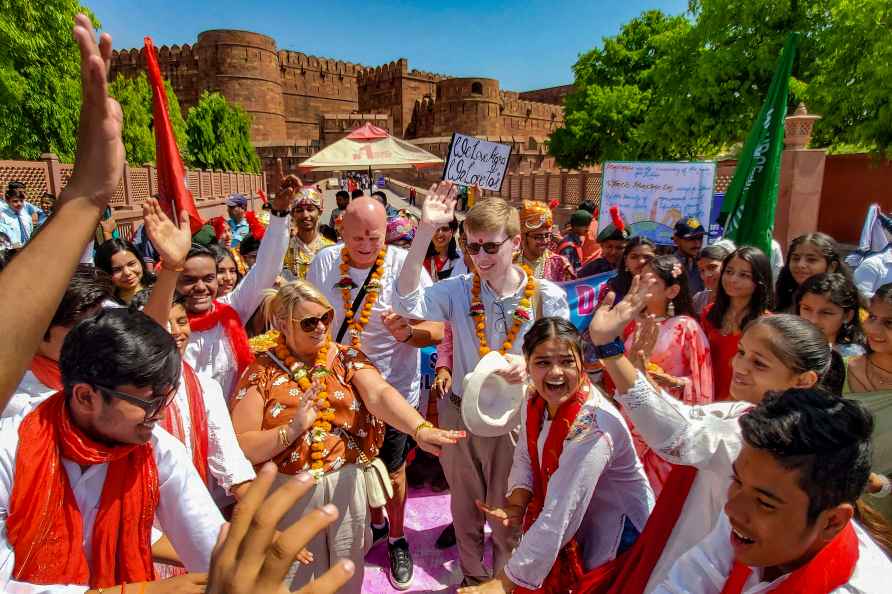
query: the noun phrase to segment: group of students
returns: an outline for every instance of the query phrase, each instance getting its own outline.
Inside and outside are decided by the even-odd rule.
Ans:
[[[128,243],[99,245],[93,264],[77,264],[124,170],[120,110],[106,92],[110,36],[94,41],[89,18],[79,14],[74,31],[82,55],[84,95],[77,164],[53,214],[0,275],[0,297],[20,300],[15,315],[0,311],[9,339],[0,345],[0,580],[9,592],[160,592],[361,591],[363,557],[376,539],[388,540],[391,583],[402,590],[411,585],[412,561],[404,531],[405,463],[413,444],[439,457],[447,480],[465,593],[492,592],[881,592],[892,571],[890,532],[863,495],[889,496],[889,480],[871,473],[874,420],[854,394],[888,389],[892,355],[892,286],[879,287],[863,315],[859,296],[831,241],[817,233],[795,240],[775,288],[768,258],[753,247],[696,253],[690,220],[677,229],[679,254],[661,256],[647,239],[620,237],[625,244],[589,327],[582,334],[570,324],[566,294],[548,275],[568,273],[544,239],[551,215],[534,204],[519,211],[500,198],[481,199],[456,225],[457,188],[447,181],[430,187],[407,250],[387,244],[388,218],[384,203],[362,196],[344,206],[341,243],[317,249],[301,277],[277,283],[293,239],[295,210],[322,210],[296,177],[283,175],[253,261],[228,281],[232,245],[195,245],[186,215],[175,225],[154,198],[143,204],[145,234],[158,256],[152,272]],[[466,423],[463,378],[496,352],[504,364],[494,372],[507,385],[528,385],[517,431],[492,435]],[[436,404],[439,428],[419,412],[419,347],[448,347]],[[697,270],[707,292],[699,322],[688,280]],[[258,312],[272,331],[251,345],[245,327]],[[492,527],[492,565],[484,561],[484,528]]]

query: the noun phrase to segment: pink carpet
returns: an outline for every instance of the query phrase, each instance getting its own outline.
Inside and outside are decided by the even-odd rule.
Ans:
[[[405,530],[414,562],[414,581],[408,592],[453,593],[462,579],[456,546],[441,552],[435,546],[435,542],[444,527],[452,521],[450,510],[450,493],[435,493],[425,487],[424,489],[410,489],[406,513]],[[363,592],[374,594],[394,594],[400,592],[391,586],[387,575],[389,564],[386,542],[382,542],[373,548],[366,557]],[[491,563],[490,543],[487,537],[487,562]]]

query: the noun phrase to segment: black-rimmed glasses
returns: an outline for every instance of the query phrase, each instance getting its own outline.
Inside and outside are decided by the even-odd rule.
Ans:
[[[97,384],[93,386],[103,393],[111,397],[126,401],[143,409],[147,419],[151,419],[157,416],[159,412],[169,406],[173,400],[178,390],[178,386],[174,386],[166,393],[159,395],[153,394],[153,398],[148,400],[129,394],[114,390]]]

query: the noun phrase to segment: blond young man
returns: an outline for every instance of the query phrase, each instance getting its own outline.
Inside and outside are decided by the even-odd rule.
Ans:
[[[531,287],[527,273],[512,261],[521,247],[520,221],[517,210],[500,198],[489,198],[476,204],[464,220],[468,249],[477,272],[448,278],[430,286],[422,286],[422,267],[427,248],[437,228],[449,224],[455,213],[456,187],[450,182],[443,182],[432,187],[423,205],[422,218],[399,277],[396,311],[407,317],[450,322],[454,341],[453,373],[455,378],[452,393],[439,402],[440,427],[468,431],[461,416],[462,379],[477,366],[482,349],[502,350],[512,365],[500,373],[509,383],[520,383],[526,380],[525,364],[519,353],[524,335],[538,315],[568,317],[569,311],[565,291],[547,280],[533,280],[531,306],[527,307],[523,301]],[[518,539],[517,528],[492,524],[494,550],[493,569],[487,569],[483,564],[484,515],[475,502],[504,506],[516,437],[512,432],[498,437],[483,437],[467,431],[467,439],[440,456],[445,475],[452,488],[451,507],[465,585],[475,585],[489,580],[505,566]],[[477,328],[481,321],[485,344],[481,344]]]

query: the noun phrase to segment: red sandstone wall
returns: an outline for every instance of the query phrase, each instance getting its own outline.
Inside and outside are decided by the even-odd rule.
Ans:
[[[826,157],[818,223],[818,230],[829,234],[842,243],[857,244],[862,226],[869,204],[878,203],[884,212],[892,212],[892,160],[877,161],[862,153],[852,155],[830,155]]]
[[[523,100],[556,105],[563,105],[564,98],[574,90],[574,84],[553,87],[522,92],[518,93],[519,98]]]

